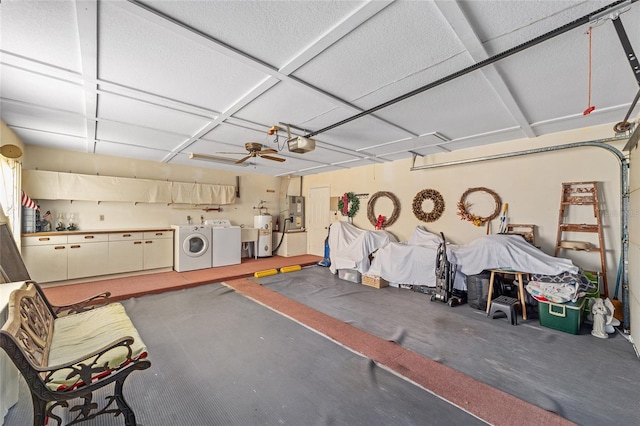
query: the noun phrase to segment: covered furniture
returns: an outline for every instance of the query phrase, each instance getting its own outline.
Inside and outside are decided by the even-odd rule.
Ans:
[[[356,270],[361,273],[366,273],[370,266],[371,255],[377,250],[391,242],[397,242],[396,236],[384,230],[372,231],[364,230],[346,222],[335,222],[330,226],[329,237],[330,257],[331,263],[330,268],[331,272],[335,274],[338,269],[349,269]]]
[[[71,418],[67,424],[73,424],[94,418],[102,414],[122,415],[126,426],[136,426],[135,414],[123,397],[123,383],[131,372],[148,368],[150,364],[144,343],[120,303],[112,303],[98,306],[94,303],[105,300],[110,294],[105,293],[82,302],[64,306],[51,305],[36,282],[28,281],[24,289],[14,290],[10,295],[8,319],[0,331],[0,344],[23,376],[30,390],[33,404],[33,425],[61,424],[63,408]],[[94,400],[94,391],[113,383],[113,394]]]

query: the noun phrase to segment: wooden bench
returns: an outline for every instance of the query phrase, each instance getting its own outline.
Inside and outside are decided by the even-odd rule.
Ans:
[[[65,306],[53,306],[46,298],[39,285],[32,281],[27,281],[24,289],[14,290],[10,295],[8,319],[0,331],[0,346],[5,350],[24,378],[31,392],[34,413],[33,424],[42,426],[54,419],[59,426],[63,423],[60,410],[67,409],[69,419],[68,426],[106,414],[117,416],[122,414],[126,426],[136,426],[135,414],[123,397],[123,383],[131,372],[150,367],[145,346],[137,331],[120,303],[99,303],[108,301],[109,293],[104,293],[81,302]],[[103,401],[94,398],[94,392],[113,383],[101,396],[111,388],[113,394],[105,396]]]

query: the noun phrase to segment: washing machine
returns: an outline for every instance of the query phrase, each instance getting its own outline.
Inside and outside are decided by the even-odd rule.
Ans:
[[[241,263],[241,230],[240,226],[235,226],[227,219],[213,219],[204,221],[205,225],[210,227],[212,232],[211,241],[212,262],[210,266],[215,267],[239,264]]]
[[[174,232],[174,268],[177,272],[181,272],[202,269],[211,268],[212,264],[211,239],[211,227],[199,225],[172,225]]]

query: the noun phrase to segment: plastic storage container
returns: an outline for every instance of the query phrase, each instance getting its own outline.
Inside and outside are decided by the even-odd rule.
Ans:
[[[338,271],[338,275],[340,279],[346,280],[355,283],[360,284],[361,282],[361,274],[359,271],[350,269],[341,269],[339,270]]]
[[[539,313],[539,320],[541,325],[550,328],[573,334],[578,334],[584,318],[584,309],[586,298],[583,297],[576,302],[569,302],[560,304],[556,303],[539,301],[538,307]]]

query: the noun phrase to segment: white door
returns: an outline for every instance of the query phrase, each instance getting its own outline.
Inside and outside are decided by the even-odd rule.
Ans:
[[[327,236],[329,227],[331,222],[330,209],[330,187],[326,186],[310,188],[309,193],[309,204],[307,209],[308,215],[308,225],[307,232],[308,244],[307,253],[319,256],[324,256],[324,243]]]

